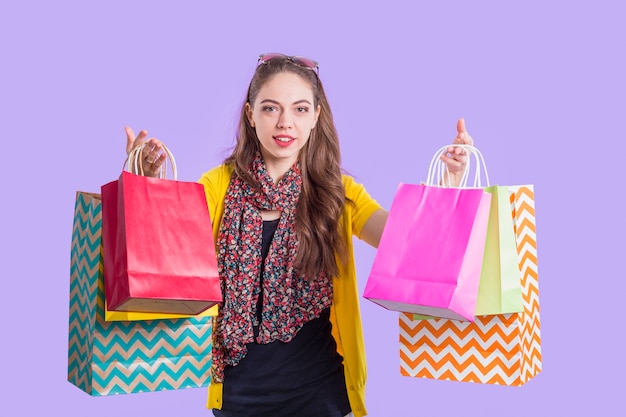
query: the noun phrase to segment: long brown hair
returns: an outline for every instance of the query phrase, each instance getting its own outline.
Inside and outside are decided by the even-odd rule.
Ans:
[[[324,271],[332,277],[337,277],[338,273],[337,257],[344,259],[346,245],[340,232],[339,222],[345,203],[345,192],[342,182],[341,159],[339,142],[330,107],[320,79],[314,70],[300,66],[286,58],[278,57],[258,66],[248,88],[246,99],[242,106],[237,133],[237,142],[231,155],[224,162],[234,165],[236,174],[253,186],[258,185],[248,170],[256,153],[260,151],[260,144],[254,128],[250,125],[246,112],[246,104],[252,106],[260,90],[274,75],[284,72],[290,72],[298,75],[309,83],[314,97],[314,107],[320,106],[320,112],[317,122],[299,156],[303,184],[296,210],[296,229],[299,241],[298,251],[294,264],[299,273],[308,278],[312,278]]]

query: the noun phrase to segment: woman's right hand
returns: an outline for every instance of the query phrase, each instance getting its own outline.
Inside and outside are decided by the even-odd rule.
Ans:
[[[162,148],[162,143],[158,140],[154,138],[146,139],[149,133],[145,130],[141,130],[137,136],[129,126],[125,126],[125,130],[127,137],[126,151],[128,155],[136,147],[143,144],[144,146],[140,163],[143,170],[143,175],[151,177],[155,177],[159,176],[161,168],[166,159],[166,155]]]

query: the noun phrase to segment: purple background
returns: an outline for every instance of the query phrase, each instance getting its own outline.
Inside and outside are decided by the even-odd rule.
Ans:
[[[543,372],[521,388],[407,378],[399,375],[397,315],[362,299],[363,322],[369,368],[368,405],[371,416],[455,415],[482,416],[612,415],[623,406],[624,348],[617,341],[623,331],[625,222],[622,208],[626,96],[624,53],[625,32],[623,2],[525,1],[521,2],[451,1],[425,2],[388,0],[379,2],[207,1],[59,1],[4,1],[0,7],[0,108],[3,166],[0,229],[2,268],[2,409],[14,415],[110,416],[114,415],[207,416],[205,389],[92,398],[66,381],[69,272],[72,215],[76,190],[93,191],[119,175],[125,155],[124,124],[147,131],[167,143],[177,158],[180,180],[193,180],[221,160],[232,144],[237,112],[259,53],[275,51],[317,58],[341,138],[344,165],[387,208],[398,183],[424,181],[432,153],[454,139],[456,118],[462,117],[486,159],[492,184],[535,184],[537,214]],[[358,269],[361,293],[376,252],[358,241]]]

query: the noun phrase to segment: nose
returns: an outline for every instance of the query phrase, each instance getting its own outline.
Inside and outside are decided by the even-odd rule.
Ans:
[[[285,111],[282,111],[280,115],[277,122],[277,127],[280,129],[285,129],[289,128],[293,126],[293,120],[289,113]]]

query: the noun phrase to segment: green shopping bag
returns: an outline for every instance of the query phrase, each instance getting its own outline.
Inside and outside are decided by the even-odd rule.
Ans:
[[[510,208],[510,194],[508,186],[487,186],[484,191],[492,194],[490,213],[481,275],[475,312],[475,316],[514,313],[523,311],[522,289],[521,282],[521,273],[519,266],[514,226]]]

